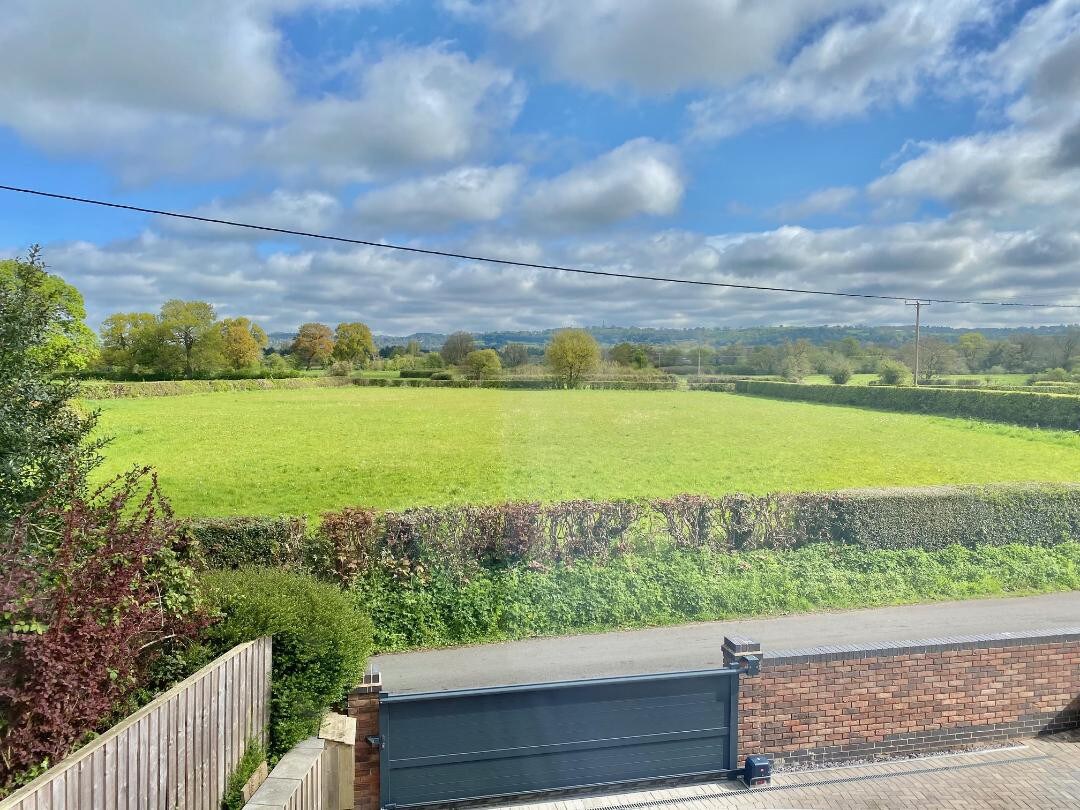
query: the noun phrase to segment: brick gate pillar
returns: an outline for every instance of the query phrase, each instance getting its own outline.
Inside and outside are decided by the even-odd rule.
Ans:
[[[764,722],[767,698],[764,675],[750,676],[742,675],[740,679],[738,703],[738,749],[740,753],[740,759],[750,754],[765,754],[770,752],[762,749],[766,743],[764,736]],[[722,650],[724,666],[744,666],[748,655],[756,656],[760,663],[761,655],[760,643],[745,637],[734,636],[724,638]]]
[[[354,810],[380,810],[380,749],[367,741],[367,737],[380,735],[379,716],[380,694],[382,686],[380,673],[367,673],[363,681],[350,692],[348,698],[348,716],[356,719],[354,790]]]

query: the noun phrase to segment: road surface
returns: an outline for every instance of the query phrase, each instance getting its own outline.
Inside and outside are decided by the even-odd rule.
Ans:
[[[721,645],[724,635],[738,634],[761,642],[764,650],[793,649],[827,645],[913,640],[944,636],[1023,631],[1080,626],[1080,591],[1024,597],[986,599],[733,621],[713,622],[601,634],[535,639],[441,650],[377,656],[373,661],[387,691],[392,693],[439,690],[709,668],[722,666]]]

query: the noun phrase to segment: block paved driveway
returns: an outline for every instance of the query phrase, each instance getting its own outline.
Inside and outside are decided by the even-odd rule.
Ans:
[[[647,791],[507,806],[506,810],[691,810],[750,808],[781,810],[837,809],[842,810],[875,810],[918,808],[982,809],[987,808],[1077,809],[1080,805],[1080,732],[1076,731],[1024,741],[1012,749],[894,761],[876,764],[776,774],[771,788],[749,790],[735,782],[711,783]]]

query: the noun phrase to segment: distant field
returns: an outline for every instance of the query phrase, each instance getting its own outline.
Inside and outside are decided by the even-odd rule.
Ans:
[[[102,432],[113,436],[102,475],[110,475],[139,463],[157,466],[162,484],[180,514],[312,513],[353,503],[388,508],[456,502],[664,496],[684,492],[819,490],[849,487],[1028,480],[1080,481],[1080,434],[704,392],[444,390],[343,388],[206,394],[99,402]]]

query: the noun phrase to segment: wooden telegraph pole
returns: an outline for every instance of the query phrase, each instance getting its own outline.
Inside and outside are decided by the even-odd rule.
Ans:
[[[915,352],[914,375],[914,384],[917,388],[919,384],[920,356],[920,334],[921,308],[924,306],[930,306],[929,302],[923,302],[919,299],[912,302],[905,302],[906,305],[915,307]]]

